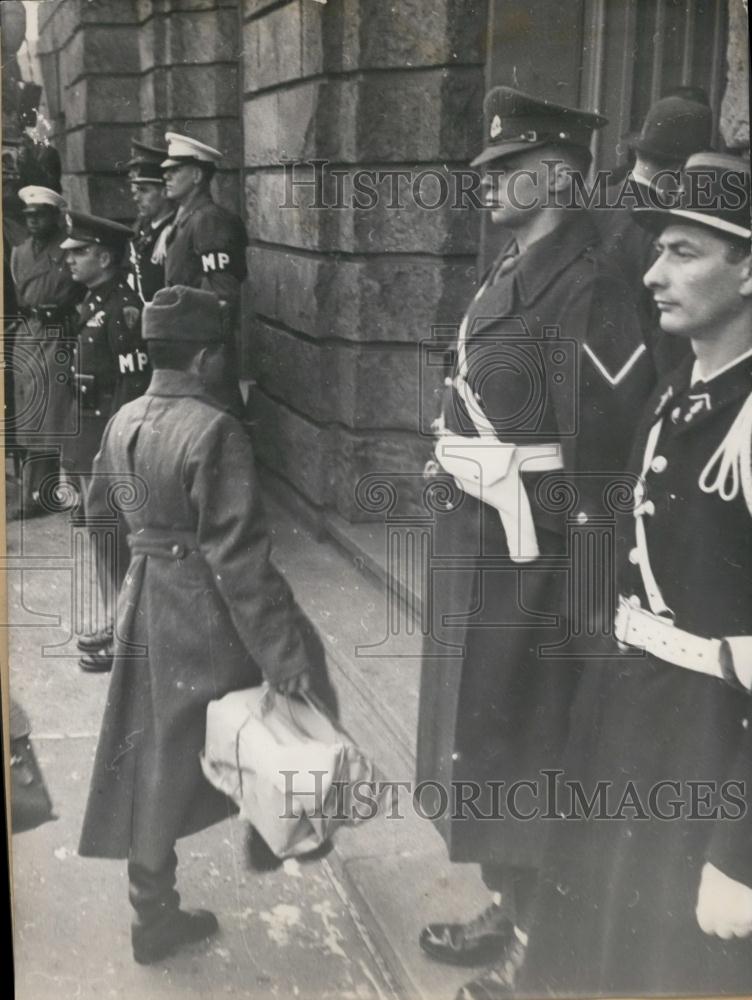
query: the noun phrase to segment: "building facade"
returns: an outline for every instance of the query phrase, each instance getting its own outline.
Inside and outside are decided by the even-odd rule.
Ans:
[[[505,82],[560,101],[601,109],[610,119],[594,150],[598,164],[612,167],[627,154],[619,143],[624,134],[638,127],[648,106],[669,88],[689,84],[703,87],[718,117],[718,140],[732,147],[749,147],[745,9],[740,0],[407,0],[52,0],[40,6],[38,51],[55,144],[63,157],[65,192],[74,206],[119,219],[133,215],[122,171],[133,136],[156,142],[167,127],[187,132],[225,151],[217,182],[217,198],[243,214],[250,238],[241,338],[244,374],[256,380],[257,453],[271,483],[314,519],[356,522],[374,516],[357,502],[356,485],[370,473],[419,472],[431,448],[424,431],[437,408],[441,369],[422,371],[420,344],[458,321],[474,286],[482,226],[460,174],[481,144],[481,103],[486,86]]]

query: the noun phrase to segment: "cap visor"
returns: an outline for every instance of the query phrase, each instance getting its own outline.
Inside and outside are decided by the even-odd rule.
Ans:
[[[546,144],[545,142],[529,142],[522,141],[518,142],[508,143],[486,147],[470,164],[471,167],[476,167],[492,161],[502,159],[521,151],[526,150],[535,149]]]
[[[81,248],[89,245],[89,242],[69,237],[59,245],[63,249],[72,249]]]

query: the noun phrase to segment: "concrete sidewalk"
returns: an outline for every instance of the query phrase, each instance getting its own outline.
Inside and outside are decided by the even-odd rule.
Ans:
[[[441,838],[412,809],[409,792],[400,796],[399,818],[388,814],[337,835],[334,849],[325,859],[303,864],[288,862],[275,872],[260,874],[247,869],[244,825],[233,819],[180,843],[180,879],[187,905],[206,905],[217,911],[223,930],[215,941],[185,951],[161,966],[142,970],[130,958],[124,863],[78,859],[75,848],[108,677],[81,674],[70,641],[71,603],[70,521],[62,514],[8,527],[8,554],[12,692],[31,716],[34,744],[61,818],[15,839],[17,993],[21,1000],[41,1000],[47,997],[161,997],[194,990],[205,996],[393,997],[399,994],[450,1000],[469,972],[431,963],[419,951],[416,934],[427,919],[472,916],[488,900],[473,867],[448,865]],[[345,726],[392,781],[412,781],[417,710],[420,636],[407,625],[394,637],[395,606],[388,606],[385,588],[340,547],[316,540],[272,500],[268,503],[276,560],[323,639]]]

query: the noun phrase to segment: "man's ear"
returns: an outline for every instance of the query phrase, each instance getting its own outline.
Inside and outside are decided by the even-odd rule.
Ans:
[[[568,190],[571,186],[572,182],[572,175],[575,169],[571,164],[564,160],[558,158],[547,162],[549,165],[549,192],[552,194]]]
[[[741,275],[740,294],[746,298],[752,298],[752,254],[745,259],[742,266]]]

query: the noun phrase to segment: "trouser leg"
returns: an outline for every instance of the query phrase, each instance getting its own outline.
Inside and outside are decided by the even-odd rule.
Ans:
[[[177,857],[173,847],[165,858],[163,863],[157,867],[150,861],[148,866],[140,861],[133,851],[128,861],[129,899],[135,913],[133,924],[134,935],[169,920],[179,908],[180,896],[175,888],[176,880]]]
[[[494,864],[481,864],[481,877],[491,892],[501,895],[500,903],[509,917],[520,930],[527,933],[531,926],[538,885],[538,869],[533,867],[518,867]]]

